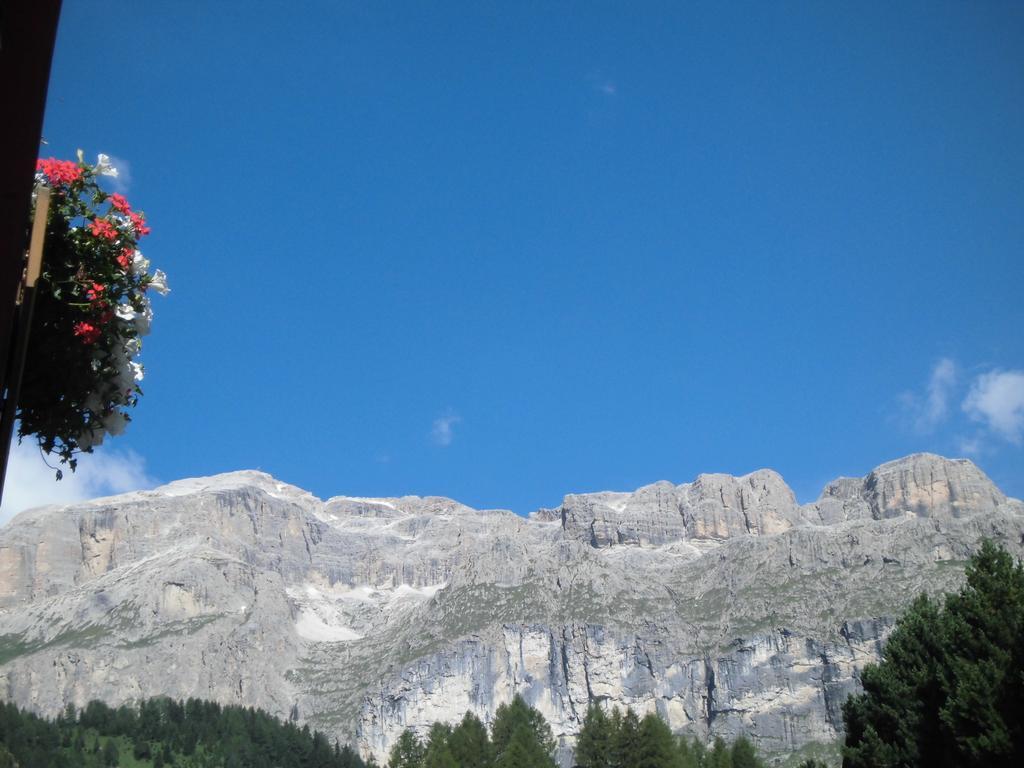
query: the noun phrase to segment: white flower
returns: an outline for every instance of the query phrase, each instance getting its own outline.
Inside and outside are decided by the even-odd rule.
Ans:
[[[134,322],[138,336],[146,336],[150,331],[151,322],[153,317],[153,313],[151,307],[147,304],[142,312],[135,315]]]
[[[121,320],[130,322],[134,320],[137,314],[134,309],[130,304],[118,304],[115,310],[116,317]]]
[[[76,437],[76,441],[83,451],[96,446],[102,445],[105,433],[104,429],[97,427],[87,427],[85,431]]]
[[[124,342],[124,349],[129,357],[133,357],[141,351],[142,343],[140,339],[136,338],[131,338]]]
[[[110,157],[104,154],[99,154],[97,163],[93,170],[98,174],[117,178],[118,174],[118,170],[110,165]]]
[[[134,253],[131,266],[132,272],[136,274],[141,273],[145,273],[148,269],[150,263],[149,260],[144,257],[141,251],[137,250]]]
[[[103,405],[98,393],[92,391],[87,397],[84,403],[85,409],[98,413],[102,409]]]
[[[133,361],[128,364],[133,376],[135,382],[141,382],[144,377],[144,369],[143,364]]]
[[[105,430],[110,434],[116,436],[123,433],[128,421],[127,415],[120,411],[115,409],[103,417],[102,424]]]
[[[118,403],[122,403],[126,402],[126,398],[134,388],[136,383],[133,376],[133,372],[131,368],[126,365],[123,367],[119,368],[117,377],[112,380],[111,384],[113,388],[108,394],[108,398],[111,402]]]
[[[162,270],[157,269],[147,287],[151,288],[162,295],[166,295],[170,290],[167,284],[167,276]]]

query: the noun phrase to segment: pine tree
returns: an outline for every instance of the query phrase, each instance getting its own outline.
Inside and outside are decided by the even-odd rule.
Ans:
[[[493,749],[485,727],[478,717],[471,712],[467,711],[462,720],[452,731],[448,739],[449,748],[459,768],[490,768],[493,764]]]
[[[197,734],[193,728],[189,727],[183,739],[182,752],[185,756],[192,756],[195,752],[198,745],[198,738]]]
[[[941,617],[938,606],[923,594],[914,602],[890,637],[884,652],[885,663],[866,666],[861,675],[863,694],[850,697],[843,706],[847,732],[844,765],[885,768],[889,766],[918,765],[940,766],[945,764],[939,714],[944,696],[941,669],[945,662]]]
[[[120,762],[119,751],[114,739],[108,738],[102,750],[102,757],[103,765],[113,768],[117,766]]]
[[[453,730],[447,725],[440,723],[434,723],[429,732],[423,760],[424,768],[459,768],[449,746],[449,739]]]
[[[732,768],[763,768],[763,763],[758,757],[752,742],[742,735],[733,742],[731,749],[731,758]]]
[[[639,747],[636,768],[676,768],[677,753],[675,747],[675,740],[668,726],[660,717],[653,713],[649,713],[639,722],[638,735]]]
[[[411,731],[405,730],[400,736],[392,748],[389,757],[387,768],[422,768],[424,755],[424,746]]]
[[[523,739],[515,737],[521,733],[525,734],[525,730],[521,729],[514,734],[510,735],[508,740],[504,745],[495,763],[495,768],[533,768],[531,760],[532,756]]]
[[[137,760],[149,759],[152,755],[152,751],[150,743],[144,739],[139,739],[135,741],[133,748],[133,757]]]
[[[847,734],[844,752],[844,768],[885,768],[903,766],[1006,768],[1024,763],[1024,726],[1020,714],[1024,709],[1024,567],[991,542],[985,542],[968,564],[965,585],[941,604],[921,595],[897,624],[886,645],[881,664],[866,666],[861,676],[863,693],[849,698],[843,708]]]
[[[678,768],[701,768],[700,757],[697,751],[696,740],[692,742],[687,736],[679,736],[676,744],[677,764]]]
[[[704,768],[732,768],[731,752],[729,747],[721,737],[716,737],[711,750],[707,755],[704,761]]]
[[[556,768],[556,764],[552,756],[553,749],[546,748],[542,740],[531,726],[522,723],[514,730],[505,746],[498,754],[498,758],[495,763],[496,768]]]
[[[338,765],[342,768],[363,768],[363,763],[358,754],[350,746],[346,745],[341,748],[338,757]],[[370,763],[368,761],[365,768],[369,768]]]
[[[577,740],[575,756],[575,764],[580,768],[611,768],[613,739],[615,726],[601,707],[592,703],[588,708],[582,727]]]
[[[1020,765],[1024,758],[1024,606],[1024,566],[1014,562],[1010,554],[986,541],[967,567],[965,587],[946,599],[946,638],[947,650],[946,685],[948,696],[940,714],[943,728],[948,729],[956,745],[960,764],[966,766]]]
[[[496,765],[506,765],[509,758],[505,755],[516,743],[516,753],[525,752],[530,765],[522,768],[556,768],[553,756],[555,742],[549,726],[541,713],[529,705],[517,694],[511,703],[500,705],[496,711],[491,731],[491,740],[494,752]]]
[[[627,708],[624,714],[617,718],[613,712],[613,720],[619,720],[613,736],[612,751],[612,768],[639,768],[640,750],[639,719],[632,710]]]

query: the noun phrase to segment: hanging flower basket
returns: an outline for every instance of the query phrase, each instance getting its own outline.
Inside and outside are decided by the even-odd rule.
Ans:
[[[38,161],[36,181],[51,188],[51,203],[45,241],[43,269],[38,283],[27,358],[17,412],[19,439],[35,437],[44,453],[54,453],[74,471],[78,452],[90,452],[108,435],[120,435],[130,418],[127,409],[137,405],[144,367],[136,360],[153,317],[147,292],[168,293],[166,277],[160,269],[149,273],[149,264],[137,247],[139,239],[151,232],[141,211],[134,210],[124,195],[108,193],[99,186],[99,176],[117,176],[106,155],[99,155],[97,165],[85,164],[79,151],[78,162],[49,159]]]

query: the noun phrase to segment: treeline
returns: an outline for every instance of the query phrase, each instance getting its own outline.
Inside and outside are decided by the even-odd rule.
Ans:
[[[581,768],[764,768],[765,764],[750,741],[742,736],[729,745],[718,737],[709,748],[695,737],[674,736],[666,723],[657,715],[650,713],[640,718],[628,708],[624,714],[614,708],[609,716],[599,707],[591,706],[588,710],[576,747],[575,764]]]
[[[282,721],[260,710],[219,704],[197,699],[181,702],[168,699],[155,699],[115,708],[94,700],[79,712],[72,705],[52,721],[21,710],[12,703],[0,703],[0,768],[112,768],[120,765],[135,768],[371,768],[351,748],[330,742],[322,733]]]
[[[511,703],[499,705],[489,731],[476,716],[468,712],[455,727],[436,722],[422,742],[410,731],[404,732],[391,750],[387,768],[556,768],[555,752],[556,746],[550,726],[541,714],[517,695]],[[710,748],[696,739],[673,735],[667,724],[654,713],[640,718],[631,710],[606,712],[597,705],[588,709],[575,750],[574,765],[580,768],[762,768],[765,764],[750,741],[741,737],[730,745],[718,738]]]

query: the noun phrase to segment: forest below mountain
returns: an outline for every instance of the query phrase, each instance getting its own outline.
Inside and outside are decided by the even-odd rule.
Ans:
[[[882,768],[903,766],[1012,768],[1024,757],[1024,612],[1024,566],[1001,547],[987,540],[968,563],[964,585],[939,601],[922,594],[900,620],[889,639],[880,664],[867,666],[860,675],[864,691],[849,698],[843,708],[846,738],[842,752],[844,768]],[[292,721],[283,722],[261,710],[192,699],[183,702],[162,697],[116,708],[94,700],[80,711],[70,704],[55,720],[44,719],[9,702],[0,704],[0,768],[375,768],[374,761],[364,762],[356,751]],[[386,768],[557,768],[555,738],[545,717],[518,695],[497,708],[489,728],[470,711],[456,725],[433,723],[424,741],[411,730],[404,731],[391,748]],[[741,736],[730,745],[718,738],[709,747],[693,736],[677,735],[653,712],[641,718],[633,711],[590,704],[576,743],[573,764],[576,768],[761,768],[766,764],[749,740]],[[799,768],[824,768],[824,764],[807,758]]]
[[[287,768],[376,768],[372,759],[365,763],[351,747],[330,743],[322,733],[281,721],[262,711],[194,699],[184,702],[155,698],[135,706],[125,705],[115,709],[95,700],[78,712],[72,705],[56,720],[43,719],[10,703],[0,704],[0,768]],[[406,730],[392,749],[386,768],[555,768],[555,741],[543,716],[518,696],[509,704],[499,706],[490,730],[470,712],[455,726],[435,722],[425,741]],[[661,719],[651,713],[640,719],[634,712],[614,710],[609,716],[597,706],[590,708],[577,750],[575,763],[586,768],[758,768],[764,764],[750,741],[742,738],[730,745],[719,739],[709,748],[695,738],[675,737]]]
[[[126,705],[115,709],[94,700],[79,712],[72,705],[56,720],[43,719],[10,703],[0,704],[0,768],[110,768],[117,766],[132,768],[365,768],[365,764],[351,748],[331,743],[322,733],[282,721],[262,711],[194,699],[183,702],[166,699],[151,699],[134,706]]]
[[[517,695],[511,703],[499,706],[489,731],[476,716],[468,712],[455,727],[435,722],[424,742],[409,731],[405,731],[391,750],[387,768],[558,768],[554,756],[556,744],[550,727],[541,714]],[[576,747],[573,764],[579,768],[762,768],[765,764],[750,741],[742,737],[730,745],[718,738],[709,749],[695,737],[674,736],[666,723],[652,712],[640,718],[631,710],[622,711],[616,708],[609,714],[594,704],[589,708]]]

